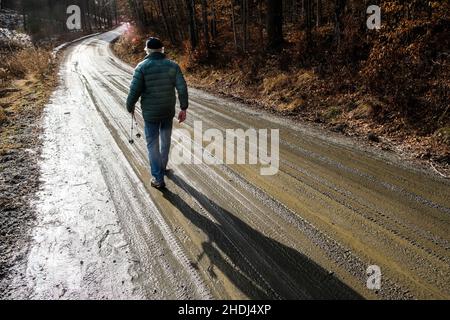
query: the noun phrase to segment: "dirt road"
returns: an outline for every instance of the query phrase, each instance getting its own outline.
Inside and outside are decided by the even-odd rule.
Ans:
[[[254,128],[280,129],[280,170],[275,176],[261,176],[257,165],[171,165],[174,170],[167,180],[167,191],[151,189],[145,140],[141,137],[132,146],[128,142],[130,118],[124,107],[133,69],[117,59],[110,50],[110,43],[121,29],[81,41],[67,49],[61,72],[61,84],[46,112],[42,171],[43,189],[36,204],[39,214],[25,272],[15,282],[17,297],[48,298],[264,298],[277,299],[346,298],[355,299],[450,298],[450,183],[424,172],[406,167],[397,158],[357,147],[351,140],[324,133],[312,127],[299,124],[192,89],[187,123],[175,126],[193,131],[193,121],[203,121],[203,129]],[[381,289],[367,289],[367,268],[371,265],[379,265],[382,275]],[[137,118],[139,130],[143,134],[143,121],[140,113]],[[173,137],[175,146],[180,138],[176,132]]]

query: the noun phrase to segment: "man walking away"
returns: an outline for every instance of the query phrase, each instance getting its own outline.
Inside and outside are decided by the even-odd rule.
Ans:
[[[141,98],[141,107],[145,124],[145,133],[151,169],[152,178],[151,185],[156,188],[160,189],[165,187],[164,176],[166,172],[170,149],[173,119],[175,115],[175,110],[176,100],[175,89],[177,90],[181,109],[178,118],[180,123],[186,120],[186,111],[188,107],[188,92],[186,82],[179,66],[174,62],[166,58],[162,42],[159,39],[151,37],[146,43],[145,51],[147,55],[143,61],[136,66],[127,101],[127,111],[134,115],[135,103]]]

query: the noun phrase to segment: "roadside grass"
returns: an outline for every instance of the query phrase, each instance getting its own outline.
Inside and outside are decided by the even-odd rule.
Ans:
[[[32,47],[30,48],[25,48],[10,55],[4,63],[6,68],[6,72],[13,78],[24,79],[28,77],[36,77],[40,80],[45,80],[47,76],[51,73],[54,68],[54,60],[51,54],[51,51],[45,49]]]
[[[329,120],[333,120],[335,119],[342,114],[343,110],[338,107],[332,106],[324,112],[325,118]]]
[[[23,119],[40,118],[43,107],[47,101],[56,84],[56,60],[52,57],[51,50],[40,48],[29,47],[1,53],[0,70],[4,78],[0,86],[0,155],[18,147],[16,144],[11,145],[9,142],[12,136],[19,134],[26,124]]]
[[[0,125],[2,125],[5,121],[6,123],[6,114],[4,110],[2,109],[4,108],[0,108]]]

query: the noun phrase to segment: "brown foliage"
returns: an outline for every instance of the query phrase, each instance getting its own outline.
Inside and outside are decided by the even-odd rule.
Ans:
[[[7,55],[5,59],[0,62],[0,68],[7,77],[15,79],[19,79],[24,78],[28,75],[33,75],[40,79],[43,79],[49,75],[53,70],[55,66],[55,62],[50,50],[32,47],[30,48],[25,48]]]
[[[372,93],[388,99],[392,107],[403,116],[411,121],[420,120],[431,125],[430,130],[435,130],[437,126],[449,121],[449,114],[443,114],[448,104],[445,94],[448,90],[450,75],[449,71],[450,57],[446,51],[449,47],[450,21],[441,19],[436,21],[417,20],[411,21],[405,21],[397,28],[380,36],[378,40],[373,46],[368,59],[361,71],[362,79]]]

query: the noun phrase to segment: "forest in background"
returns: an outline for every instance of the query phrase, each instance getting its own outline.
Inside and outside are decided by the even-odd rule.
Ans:
[[[12,106],[10,102],[12,93],[20,94],[23,90],[27,91],[34,84],[38,84],[45,93],[44,96],[48,96],[55,84],[55,75],[57,63],[52,53],[54,48],[60,44],[80,37],[87,34],[110,29],[118,24],[117,0],[0,0],[0,134],[7,132],[6,127],[10,126],[15,129],[15,119],[19,117],[23,111],[20,106]],[[81,10],[81,29],[71,30],[67,29],[67,22],[69,15],[67,10],[70,5],[78,5]]]
[[[143,44],[148,35],[157,35],[164,40],[170,56],[178,61],[187,72],[190,85],[226,94],[288,116],[326,124],[334,130],[349,134],[364,135],[376,143],[381,136],[397,142],[416,145],[418,157],[449,163],[450,127],[449,93],[450,77],[449,62],[450,7],[448,1],[434,1],[416,0],[410,1],[298,0],[118,0],[119,12],[135,25],[115,46],[116,54],[133,64],[143,58]],[[366,23],[368,18],[367,9],[369,5],[379,5],[381,9],[381,30],[368,30]]]
[[[118,24],[117,0],[0,0],[0,90],[9,90],[1,88],[8,87],[13,81],[34,77],[44,82],[48,75],[54,71],[55,62],[52,53],[53,49],[60,44],[80,37],[87,34],[111,29]],[[67,24],[69,13],[67,12],[70,5],[77,5],[81,10],[81,29],[69,30]],[[0,115],[5,112],[0,109]],[[0,98],[2,98],[2,91],[0,91]]]
[[[68,18],[67,9],[70,5],[76,5],[80,7],[81,11],[81,19],[82,29],[71,31],[74,33],[78,33],[82,32],[87,33],[111,28],[118,24],[117,5],[117,0],[0,0],[0,8],[14,10],[23,16],[23,31],[32,36],[35,41],[43,39],[48,40],[47,38],[70,33],[67,28],[66,23]]]

